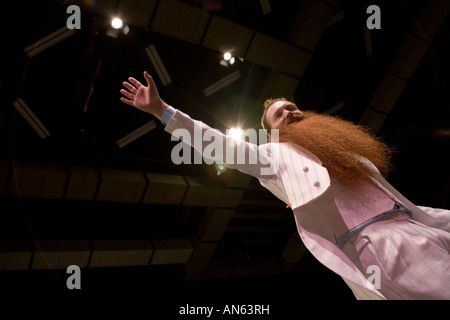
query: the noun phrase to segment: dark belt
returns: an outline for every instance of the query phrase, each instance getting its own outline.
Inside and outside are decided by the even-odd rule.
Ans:
[[[372,218],[353,228],[348,231],[338,238],[336,241],[337,246],[342,250],[348,241],[353,235],[367,227],[369,225],[373,223],[390,214],[397,212],[403,212],[407,213],[412,219],[413,214],[410,210],[401,204],[396,201],[393,209],[391,210],[386,211]]]

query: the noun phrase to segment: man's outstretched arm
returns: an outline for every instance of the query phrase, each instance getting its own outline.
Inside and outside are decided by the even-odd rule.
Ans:
[[[151,76],[146,72],[143,73],[147,83],[147,87],[134,78],[130,77],[128,82],[122,82],[127,90],[123,89],[120,91],[125,97],[121,97],[121,101],[138,109],[156,116],[160,120],[166,125],[166,131],[179,138],[176,131],[180,130],[184,130],[188,132],[190,137],[196,137],[196,132],[200,132],[200,137],[204,137],[210,135],[214,135],[214,140],[222,141],[221,153],[216,151],[214,155],[209,152],[204,153],[207,144],[199,143],[201,144],[194,143],[193,139],[182,140],[196,149],[205,158],[217,162],[223,162],[228,168],[236,169],[253,176],[267,178],[277,172],[273,167],[274,163],[268,145],[258,146],[254,144],[243,141],[236,141],[236,152],[228,152],[227,143],[228,139],[219,131],[211,128],[205,124],[199,121],[191,119],[187,114],[175,109],[161,99],[155,84]],[[253,155],[254,161],[238,161],[238,154],[246,156]]]

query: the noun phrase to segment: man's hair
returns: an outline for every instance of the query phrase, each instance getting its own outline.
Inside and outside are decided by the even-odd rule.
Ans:
[[[283,97],[280,98],[272,99],[273,98],[266,99],[263,104],[264,109],[263,114],[261,120],[261,125],[263,129],[267,130],[271,129],[270,125],[267,120],[267,112],[270,106],[274,103],[278,101],[289,101]]]

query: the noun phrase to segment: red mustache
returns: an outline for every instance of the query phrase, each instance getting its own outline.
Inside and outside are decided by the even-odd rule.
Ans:
[[[287,124],[290,124],[296,121],[300,121],[305,119],[305,114],[303,113],[299,114],[293,113],[289,113],[287,117]]]

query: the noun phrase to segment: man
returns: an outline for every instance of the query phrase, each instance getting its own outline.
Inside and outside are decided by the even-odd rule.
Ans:
[[[241,151],[258,153],[258,161],[253,164],[226,162],[227,166],[257,177],[262,185],[292,208],[299,233],[304,244],[319,261],[342,277],[358,299],[450,299],[450,211],[416,206],[394,189],[383,177],[390,169],[389,148],[360,127],[343,120],[310,112],[301,112],[294,103],[284,99],[266,100],[262,124],[266,129],[279,129],[279,143],[275,141],[258,146],[240,140]],[[150,75],[144,72],[147,87],[132,77],[124,85],[122,102],[154,115],[166,126],[165,131],[174,134],[179,129],[184,129],[194,135],[197,127],[203,132],[212,129],[170,106],[160,98],[156,87]],[[191,142],[203,155],[203,146],[197,146]],[[225,159],[211,156],[214,161]],[[270,167],[274,170],[265,170]]]

